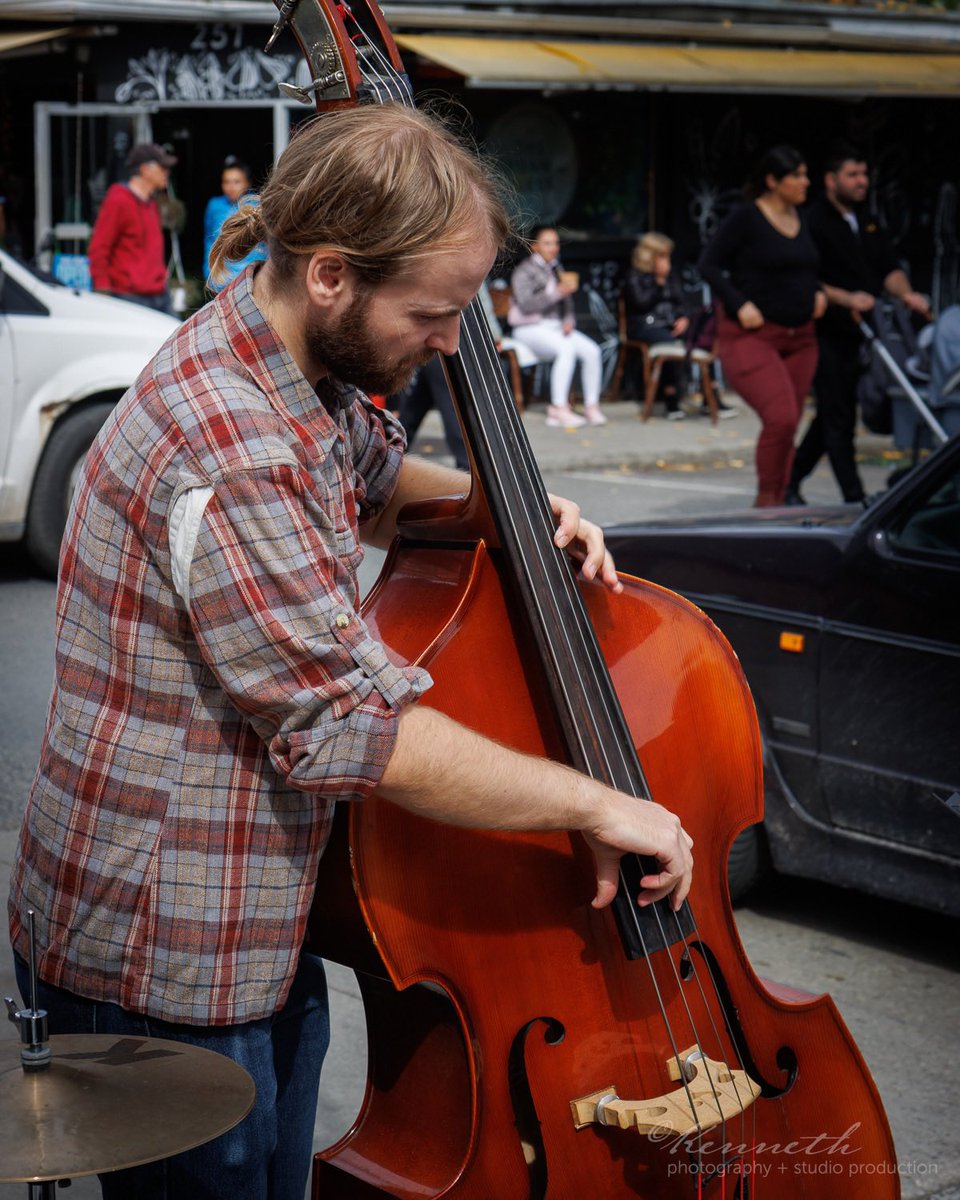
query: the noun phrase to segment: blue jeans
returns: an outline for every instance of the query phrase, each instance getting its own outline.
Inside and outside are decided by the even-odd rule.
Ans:
[[[39,981],[37,1004],[48,1012],[50,1035],[65,1033],[152,1036],[186,1042],[226,1055],[248,1070],[256,1086],[255,1106],[243,1121],[219,1138],[172,1158],[100,1176],[102,1196],[106,1200],[303,1200],[310,1169],[320,1070],[330,1037],[325,975],[321,959],[303,951],[288,1001],[274,1016],[230,1026],[203,1027],[171,1023],[128,1012],[115,1004],[89,1000]],[[17,981],[23,996],[30,997],[27,964],[15,954]]]

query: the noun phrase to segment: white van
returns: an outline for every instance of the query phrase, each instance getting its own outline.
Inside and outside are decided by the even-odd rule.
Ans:
[[[178,324],[176,319],[130,302],[66,288],[0,251],[0,541],[24,540],[32,559],[43,572],[55,577],[67,511],[83,457],[110,410]]]

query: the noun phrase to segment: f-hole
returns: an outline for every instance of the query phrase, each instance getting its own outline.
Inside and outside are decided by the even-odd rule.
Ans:
[[[565,1029],[557,1019],[544,1016],[533,1020],[522,1026],[513,1039],[509,1057],[508,1071],[509,1085],[515,1125],[518,1133],[529,1177],[528,1200],[546,1200],[548,1181],[548,1171],[545,1148],[540,1131],[541,1125],[529,1084],[525,1061],[525,1050],[527,1038],[534,1026],[544,1024],[543,1040],[549,1046],[556,1045],[563,1040]]]
[[[689,942],[684,954],[685,959],[691,949],[699,952],[708,965],[710,975],[728,1033],[734,1044],[738,1061],[750,1077],[761,1086],[761,1096],[768,1099],[780,1097],[791,1089],[796,1079],[799,1067],[797,1055],[791,1046],[784,1045],[778,1049],[776,1057],[777,1065],[784,1075],[782,1086],[764,1078],[753,1055],[744,1029],[737,1015],[737,1009],[717,959],[702,941]],[[681,974],[684,979],[689,966],[681,963]]]

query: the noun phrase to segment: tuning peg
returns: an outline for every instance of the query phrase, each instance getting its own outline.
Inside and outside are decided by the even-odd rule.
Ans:
[[[339,70],[323,77],[314,79],[308,86],[302,87],[287,83],[279,83],[278,87],[283,95],[307,105],[312,105],[312,95],[323,92],[336,85],[343,84],[345,79],[344,72]]]
[[[279,5],[279,15],[272,30],[265,48],[265,53],[269,53],[277,39],[289,21],[300,0],[283,0]]]

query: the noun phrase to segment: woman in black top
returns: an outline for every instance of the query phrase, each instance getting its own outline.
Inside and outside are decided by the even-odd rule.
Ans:
[[[727,381],[759,415],[763,424],[755,453],[758,482],[757,506],[782,504],[793,459],[795,435],[817,364],[817,345],[813,322],[826,309],[826,299],[818,284],[819,255],[798,211],[807,194],[809,179],[803,156],[792,147],[780,146],[769,151],[760,162],[751,185],[752,202],[738,207],[725,219],[700,259],[700,271],[719,301],[718,351]]]

